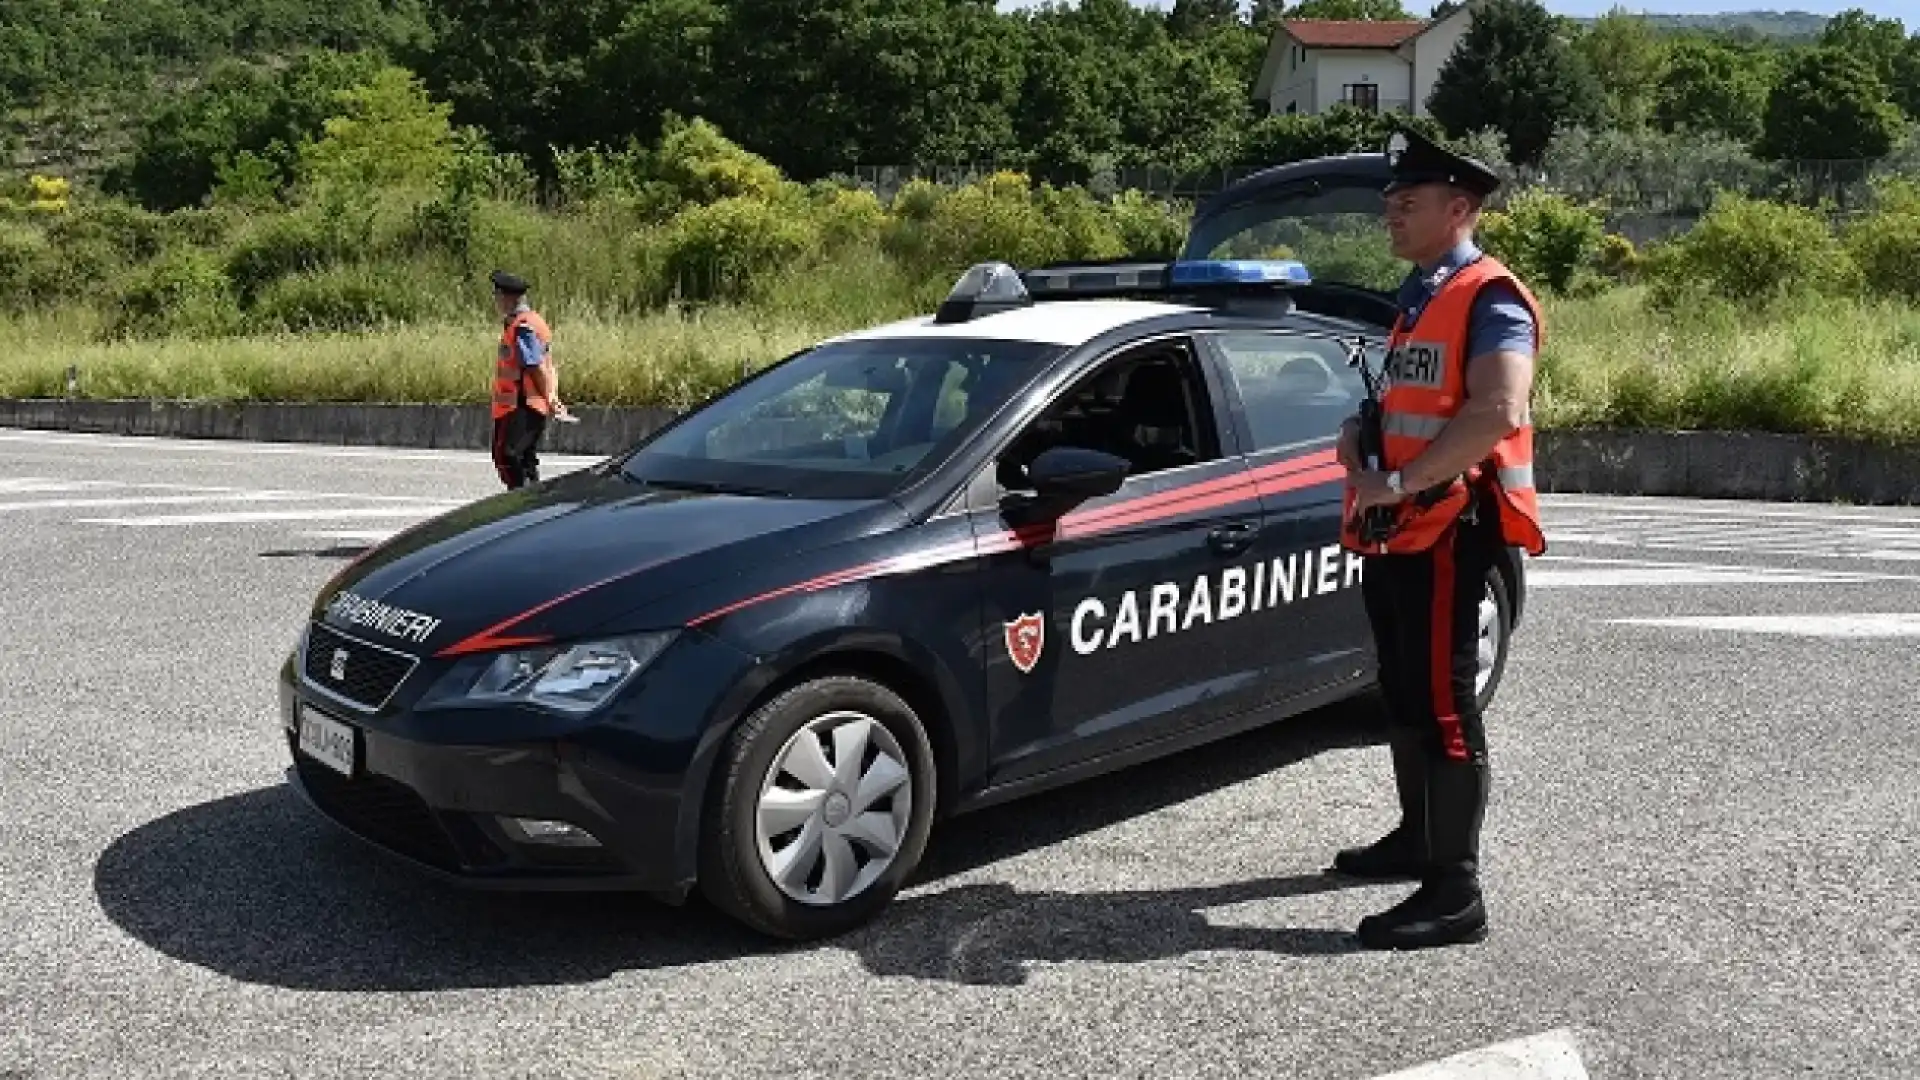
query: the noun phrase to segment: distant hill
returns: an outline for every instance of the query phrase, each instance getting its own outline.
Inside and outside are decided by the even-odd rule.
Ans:
[[[1828,21],[1828,16],[1800,11],[1755,11],[1691,14],[1640,13],[1644,19],[1658,29],[1670,31],[1701,31],[1719,34],[1748,35],[1791,41],[1815,39],[1820,35]],[[1583,18],[1574,21],[1589,22],[1593,20]]]

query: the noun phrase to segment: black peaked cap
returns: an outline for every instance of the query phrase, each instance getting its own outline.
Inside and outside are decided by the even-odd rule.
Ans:
[[[1498,188],[1501,180],[1493,170],[1478,160],[1449,150],[1411,129],[1402,127],[1390,138],[1386,152],[1392,177],[1385,190],[1389,193],[1406,187],[1434,183],[1451,184],[1484,198]]]

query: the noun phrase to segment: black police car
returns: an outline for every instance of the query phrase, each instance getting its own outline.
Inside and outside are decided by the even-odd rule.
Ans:
[[[523,490],[500,493],[416,526],[366,553],[325,587],[280,678],[291,780],[325,816],[396,854],[464,883],[499,887],[632,888],[679,901],[693,889],[770,935],[804,938],[841,933],[880,912],[920,860],[932,820],[1149,759],[1372,689],[1374,660],[1359,587],[1363,564],[1338,546],[1342,478],[1333,439],[1364,391],[1348,355],[1359,340],[1377,369],[1393,307],[1379,287],[1316,281],[1286,253],[1327,241],[1311,231],[1352,214],[1348,235],[1378,241],[1382,155],[1359,155],[1269,169],[1200,206],[1183,256],[1172,263],[967,271],[937,315],[841,336],[783,360],[614,458]],[[1487,582],[1480,688],[1492,696],[1524,595],[1518,553]]]

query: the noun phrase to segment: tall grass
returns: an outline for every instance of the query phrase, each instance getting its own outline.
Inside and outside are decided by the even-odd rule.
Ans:
[[[1639,286],[1588,297],[1546,300],[1548,340],[1538,370],[1534,413],[1541,428],[1605,427],[1822,433],[1885,440],[1920,440],[1920,310],[1889,301],[1843,300],[1818,309],[1759,317],[1708,304],[1678,316],[1650,314]],[[0,333],[35,345],[0,358],[0,397],[64,396],[67,365],[79,368],[78,395],[89,398],[474,403],[486,400],[495,326],[481,298],[472,317],[356,333],[328,332],[105,343],[90,340],[83,312],[0,320]],[[565,398],[577,405],[686,407],[790,352],[834,333],[929,309],[909,296],[882,297],[862,285],[877,264],[797,283],[766,306],[732,305],[646,315],[579,313],[554,320]]]
[[[1671,316],[1649,312],[1641,288],[1625,288],[1593,298],[1550,303],[1547,341],[1537,380],[1535,415],[1540,426],[1723,430],[1840,435],[1886,441],[1920,440],[1920,309],[1893,301],[1843,298],[1799,309],[1775,308],[1756,313],[1708,301]]]

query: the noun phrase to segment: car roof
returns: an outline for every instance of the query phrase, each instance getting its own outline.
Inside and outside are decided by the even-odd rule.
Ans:
[[[977,316],[965,321],[940,324],[926,315],[870,327],[837,336],[830,342],[890,338],[962,338],[1010,340],[1071,347],[1081,345],[1112,331],[1134,323],[1167,316],[1201,313],[1208,309],[1187,305],[1128,299],[1077,299],[1036,302],[1029,306]]]

